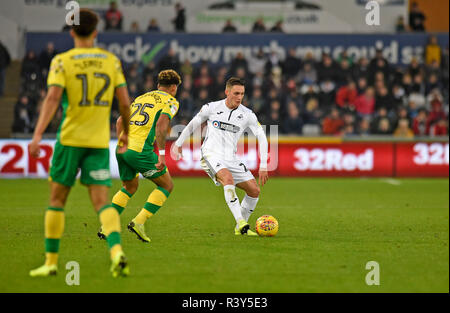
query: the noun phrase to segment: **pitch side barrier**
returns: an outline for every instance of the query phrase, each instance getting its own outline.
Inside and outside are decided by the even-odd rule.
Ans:
[[[269,160],[268,165],[271,176],[294,177],[449,177],[449,137],[429,138],[400,139],[392,137],[310,137],[281,137],[269,139]],[[56,139],[44,139],[41,144],[41,154],[39,158],[34,158],[29,155],[28,146],[30,139],[0,139],[0,178],[47,178]],[[166,161],[172,176],[191,176],[206,177],[200,165],[200,142],[191,139],[183,145],[183,159],[177,161],[167,152]],[[249,170],[256,174],[259,167],[259,156],[257,141],[250,137],[240,141],[238,145],[238,157],[243,160]],[[114,151],[118,141],[110,140],[110,162],[111,174],[113,178],[119,178],[117,164],[114,156]],[[171,150],[174,140],[167,140],[166,151]]]

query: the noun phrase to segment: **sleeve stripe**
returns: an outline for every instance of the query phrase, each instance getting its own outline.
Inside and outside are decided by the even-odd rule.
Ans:
[[[169,113],[165,112],[161,114],[164,114],[168,116],[171,121],[172,117]]]
[[[48,84],[47,87],[48,88],[52,86],[56,86],[64,89],[65,87],[60,84],[52,83],[54,84]]]
[[[127,83],[123,83],[121,84],[120,84],[114,87],[117,88],[127,86]]]

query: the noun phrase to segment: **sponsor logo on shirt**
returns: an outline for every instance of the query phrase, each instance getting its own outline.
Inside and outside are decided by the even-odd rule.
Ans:
[[[239,126],[233,125],[228,123],[217,121],[213,121],[212,123],[213,127],[217,128],[221,130],[230,132],[235,133],[239,132],[240,128]]]

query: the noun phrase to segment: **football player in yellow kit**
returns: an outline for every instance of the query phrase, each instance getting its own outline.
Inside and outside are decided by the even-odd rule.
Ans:
[[[141,241],[150,242],[150,238],[146,235],[144,225],[145,221],[157,212],[168,198],[173,188],[173,182],[165,164],[165,143],[170,121],[178,112],[179,104],[175,97],[177,89],[181,82],[179,74],[173,70],[164,70],[159,73],[157,89],[140,96],[132,104],[132,110],[130,118],[130,128],[128,138],[128,149],[124,154],[116,153],[120,176],[124,187],[113,196],[112,204],[120,213],[124,210],[129,200],[138,188],[139,172],[158,186],[152,191],[141,211],[128,225],[128,229],[136,234]],[[122,130],[122,121],[120,116],[117,122],[118,135]],[[99,238],[105,239],[103,227],[98,234]],[[155,140],[159,150],[158,155],[154,152],[154,144]],[[119,139],[118,150],[122,144]]]
[[[114,277],[128,275],[129,271],[128,263],[121,245],[119,212],[109,203],[108,192],[111,185],[109,162],[110,122],[111,105],[115,94],[118,98],[120,113],[123,119],[123,133],[121,139],[123,145],[119,152],[123,152],[127,150],[130,109],[130,101],[120,61],[116,56],[107,51],[93,46],[97,33],[98,16],[92,10],[80,9],[79,25],[74,25],[70,32],[74,40],[74,48],[55,56],[52,60],[47,81],[48,90],[29,149],[31,155],[35,157],[39,156],[39,143],[46,128],[54,115],[62,99],[63,115],[58,132],[49,177],[51,189],[50,194],[50,204],[45,213],[45,247],[46,257],[44,265],[30,272],[31,277],[56,275],[60,242],[64,229],[64,208],[70,191],[75,182],[79,169],[81,170],[81,183],[87,186],[92,204],[97,212],[109,246],[112,265],[110,269]]]

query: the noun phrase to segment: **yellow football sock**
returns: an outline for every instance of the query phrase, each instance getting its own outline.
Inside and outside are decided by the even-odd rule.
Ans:
[[[144,224],[148,218],[149,218],[154,215],[145,209],[142,209],[139,213],[134,219],[134,221],[138,224]]]
[[[168,191],[161,187],[156,187],[149,196],[147,201],[144,207],[136,217],[135,222],[139,224],[144,224],[146,220],[155,214],[161,207],[167,199],[170,194]]]
[[[123,188],[117,192],[114,196],[112,200],[112,206],[116,208],[119,214],[121,214],[126,207],[129,200],[132,196],[134,194],[130,194],[125,188]]]
[[[64,229],[65,220],[64,216],[64,212],[62,208],[48,207],[45,216],[45,246],[46,258],[45,265],[56,265],[58,260],[59,246],[60,242]]]
[[[110,250],[111,258],[114,258],[117,252],[122,251],[120,233],[121,229],[120,228],[120,218],[119,214],[115,208],[109,205],[107,205],[100,209],[99,213],[99,217],[102,227],[102,229],[107,239],[108,246]]]

